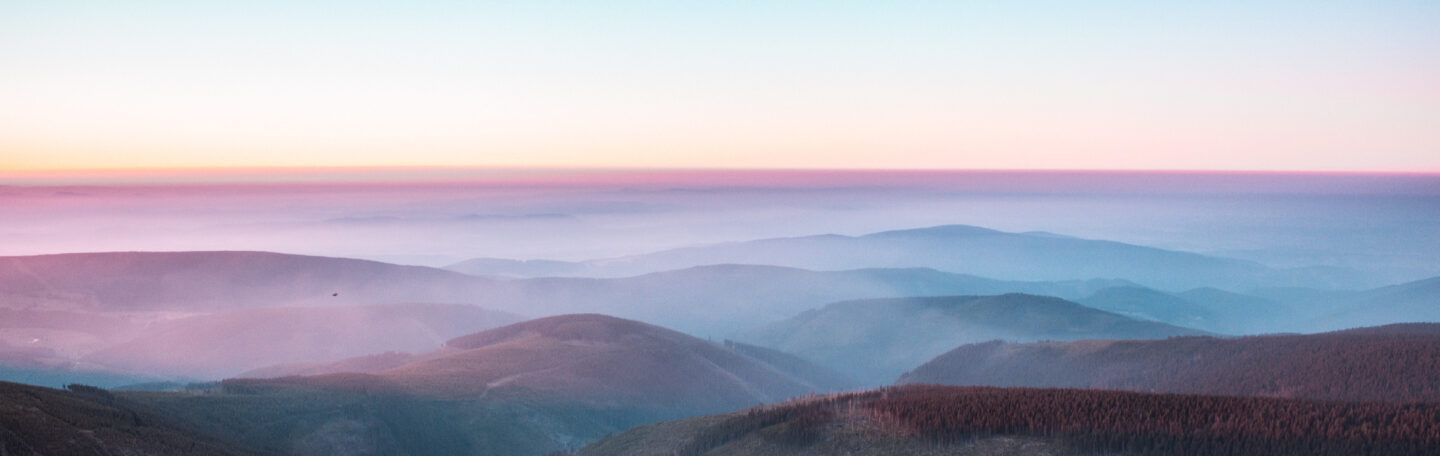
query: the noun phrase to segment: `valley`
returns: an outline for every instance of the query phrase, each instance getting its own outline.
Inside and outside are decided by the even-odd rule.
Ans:
[[[17,454],[114,453],[197,454],[1016,454],[1423,454],[1434,442],[1440,349],[1435,278],[1376,284],[1376,276],[1336,267],[1271,267],[1255,261],[1036,231],[1012,232],[954,224],[853,235],[822,234],[703,244],[585,260],[511,260],[487,257],[435,268],[355,258],[243,250],[102,252],[0,257],[0,382],[11,404],[0,417],[0,448]],[[967,410],[968,420],[944,421],[956,410]]]
[[[1179,2],[787,1],[0,1],[0,456],[1440,456],[1440,0]]]

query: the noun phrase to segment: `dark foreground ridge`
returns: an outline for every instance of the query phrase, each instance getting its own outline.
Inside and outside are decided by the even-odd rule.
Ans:
[[[620,455],[883,454],[1109,454],[1167,455],[1431,455],[1440,445],[1440,403],[1364,403],[1143,393],[1095,390],[967,387],[911,385],[864,392],[813,397],[734,413],[643,426],[602,440],[579,451],[582,456]]]

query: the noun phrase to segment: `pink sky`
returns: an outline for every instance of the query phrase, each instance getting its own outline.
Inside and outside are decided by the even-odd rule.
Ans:
[[[674,168],[1266,170],[1440,172],[1440,5],[1436,2],[1073,3],[873,2],[784,2],[780,4],[665,2],[600,6],[538,1],[520,5],[431,3],[359,4],[316,0],[229,5],[205,2],[144,4],[60,0],[0,4],[0,170],[404,166]]]

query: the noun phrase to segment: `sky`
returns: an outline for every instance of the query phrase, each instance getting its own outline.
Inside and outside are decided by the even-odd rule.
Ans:
[[[244,2],[0,0],[0,171],[156,168],[466,166],[497,167],[1297,170],[1440,172],[1440,1],[990,2],[841,1],[725,2],[248,1]]]

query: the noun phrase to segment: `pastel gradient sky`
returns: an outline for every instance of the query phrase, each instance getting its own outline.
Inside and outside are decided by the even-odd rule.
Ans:
[[[0,1],[0,170],[229,167],[394,166],[1298,170],[1440,172],[1440,1],[998,2],[748,2],[235,1]]]

